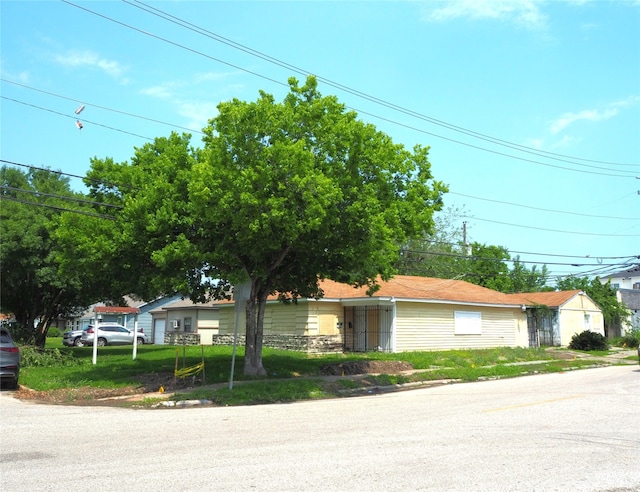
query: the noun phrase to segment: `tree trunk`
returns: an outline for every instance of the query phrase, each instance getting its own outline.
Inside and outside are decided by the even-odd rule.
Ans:
[[[246,329],[244,374],[252,376],[264,376],[267,374],[262,363],[262,348],[264,309],[266,302],[266,291],[257,286],[258,281],[253,278],[251,288],[251,293],[246,305]]]
[[[49,328],[51,324],[51,319],[47,317],[40,321],[37,326],[35,330],[34,342],[35,346],[41,349],[44,349],[46,342],[46,338]]]

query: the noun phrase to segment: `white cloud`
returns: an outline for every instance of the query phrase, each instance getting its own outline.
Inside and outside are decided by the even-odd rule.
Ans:
[[[551,146],[552,149],[559,149],[571,147],[575,146],[580,140],[568,135],[564,135],[561,139],[553,143]]]
[[[609,119],[617,115],[621,109],[636,104],[640,101],[640,97],[636,96],[632,96],[624,100],[617,101],[609,104],[603,108],[599,109],[587,109],[576,112],[568,112],[563,114],[551,123],[550,127],[550,131],[555,134],[559,133],[572,124],[579,121],[586,121],[595,122]]]
[[[195,131],[201,131],[207,124],[209,120],[217,115],[217,103],[208,103],[183,101],[178,103],[178,112],[181,116],[185,117],[188,121],[185,126]]]
[[[142,94],[162,99],[168,99],[173,97],[173,93],[172,88],[168,85],[159,85],[140,90]]]
[[[195,131],[199,131],[208,124],[208,120],[216,116],[218,102],[223,99],[215,95],[227,91],[234,86],[224,82],[234,73],[214,72],[207,72],[203,73],[197,73],[186,79],[171,80],[140,90],[141,94],[166,101],[171,105],[180,116],[186,119],[185,126]]]
[[[543,0],[446,0],[438,2],[429,2],[424,5],[426,14],[425,19],[429,21],[441,22],[459,18],[468,18],[476,20],[496,20],[508,22],[514,22],[527,28],[538,29],[546,27],[547,16],[541,12],[539,7]]]
[[[525,146],[537,149],[543,149],[544,147],[544,140],[540,138],[529,138],[531,139],[527,139],[524,143]]]
[[[68,66],[75,67],[93,67],[101,70],[110,76],[123,83],[128,82],[124,75],[126,68],[116,61],[110,60],[100,57],[97,53],[90,51],[78,51],[74,50],[64,54],[55,55],[54,59],[57,63]]]

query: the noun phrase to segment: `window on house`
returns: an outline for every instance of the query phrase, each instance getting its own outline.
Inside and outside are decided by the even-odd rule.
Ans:
[[[465,311],[454,311],[454,331],[455,335],[478,335],[482,334],[481,312]]]
[[[584,326],[585,330],[591,330],[591,314],[587,313],[585,313],[584,316]]]
[[[620,286],[620,284],[618,283],[615,283],[611,284],[611,287],[616,290],[619,290]]]
[[[192,330],[192,318],[190,317],[185,317],[184,320],[184,331],[187,332],[191,332]]]

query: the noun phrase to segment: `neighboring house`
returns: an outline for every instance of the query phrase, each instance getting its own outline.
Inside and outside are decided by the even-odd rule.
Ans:
[[[526,306],[529,337],[529,346],[568,346],[574,334],[587,330],[605,335],[604,326],[604,320],[601,310],[591,298],[580,290],[564,291],[509,294],[510,297]]]
[[[640,289],[640,264],[637,264],[623,271],[608,275],[600,278],[601,282],[605,284],[609,281],[611,282],[611,286],[615,289]]]
[[[275,296],[268,298],[264,319],[264,345],[310,352],[346,351],[384,351],[391,352],[539,345],[540,339],[529,334],[528,310],[541,303],[502,293],[463,281],[409,276],[397,276],[386,282],[381,282],[379,290],[372,296],[366,295],[366,288],[357,288],[324,279],[320,284],[325,296],[320,299],[300,299],[295,303],[285,304],[278,302]],[[187,300],[163,306],[152,312],[154,326],[158,323],[165,326],[164,343],[231,344],[236,324],[235,303],[231,301],[216,301],[205,304],[193,304]],[[588,305],[589,318],[582,310],[582,323],[564,322],[570,312],[577,311],[581,296],[574,290],[566,299],[555,307],[563,306],[558,318],[561,322],[557,339],[552,339],[550,344],[568,344],[572,335],[588,326],[602,332],[602,315],[593,302]],[[242,310],[238,317],[239,334],[238,343],[244,344],[245,316]],[[579,303],[575,306],[569,301],[575,297]]]
[[[618,301],[624,304],[629,311],[629,315],[622,328],[625,333],[632,330],[640,330],[640,289],[619,289],[617,292]]]
[[[197,304],[188,299],[178,300],[156,307],[150,311],[152,318],[152,327],[149,332],[155,344],[173,344],[180,343],[186,339],[193,343],[212,345],[212,336],[219,333],[218,302],[211,302],[203,304]],[[197,337],[190,336],[197,334]]]
[[[101,322],[114,322],[133,329],[136,319],[135,314],[131,314],[124,311],[120,311],[116,308],[104,311],[105,303],[99,303],[92,306],[87,310],[78,318],[70,322],[67,322],[67,326],[71,326],[77,329],[83,329],[87,326],[95,322],[96,312],[96,308],[103,311],[101,314]],[[161,297],[151,301],[137,301],[129,297],[124,297],[128,308],[134,308],[138,310],[137,318],[138,328],[142,328],[149,340],[153,342],[152,331],[152,320],[151,311],[165,305],[179,300],[181,296],[177,295]]]

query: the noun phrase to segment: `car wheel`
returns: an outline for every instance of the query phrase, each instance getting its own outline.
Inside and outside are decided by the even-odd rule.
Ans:
[[[77,347],[83,347],[84,345],[80,337],[77,337],[74,341],[73,345]]]
[[[105,346],[107,344],[106,339],[102,338],[98,338],[97,343],[98,346]]]
[[[16,376],[16,378],[9,382],[7,386],[9,390],[17,390],[19,385],[18,383],[18,379]]]
[[[137,344],[140,345],[144,344],[144,340],[141,338],[137,338]]]

